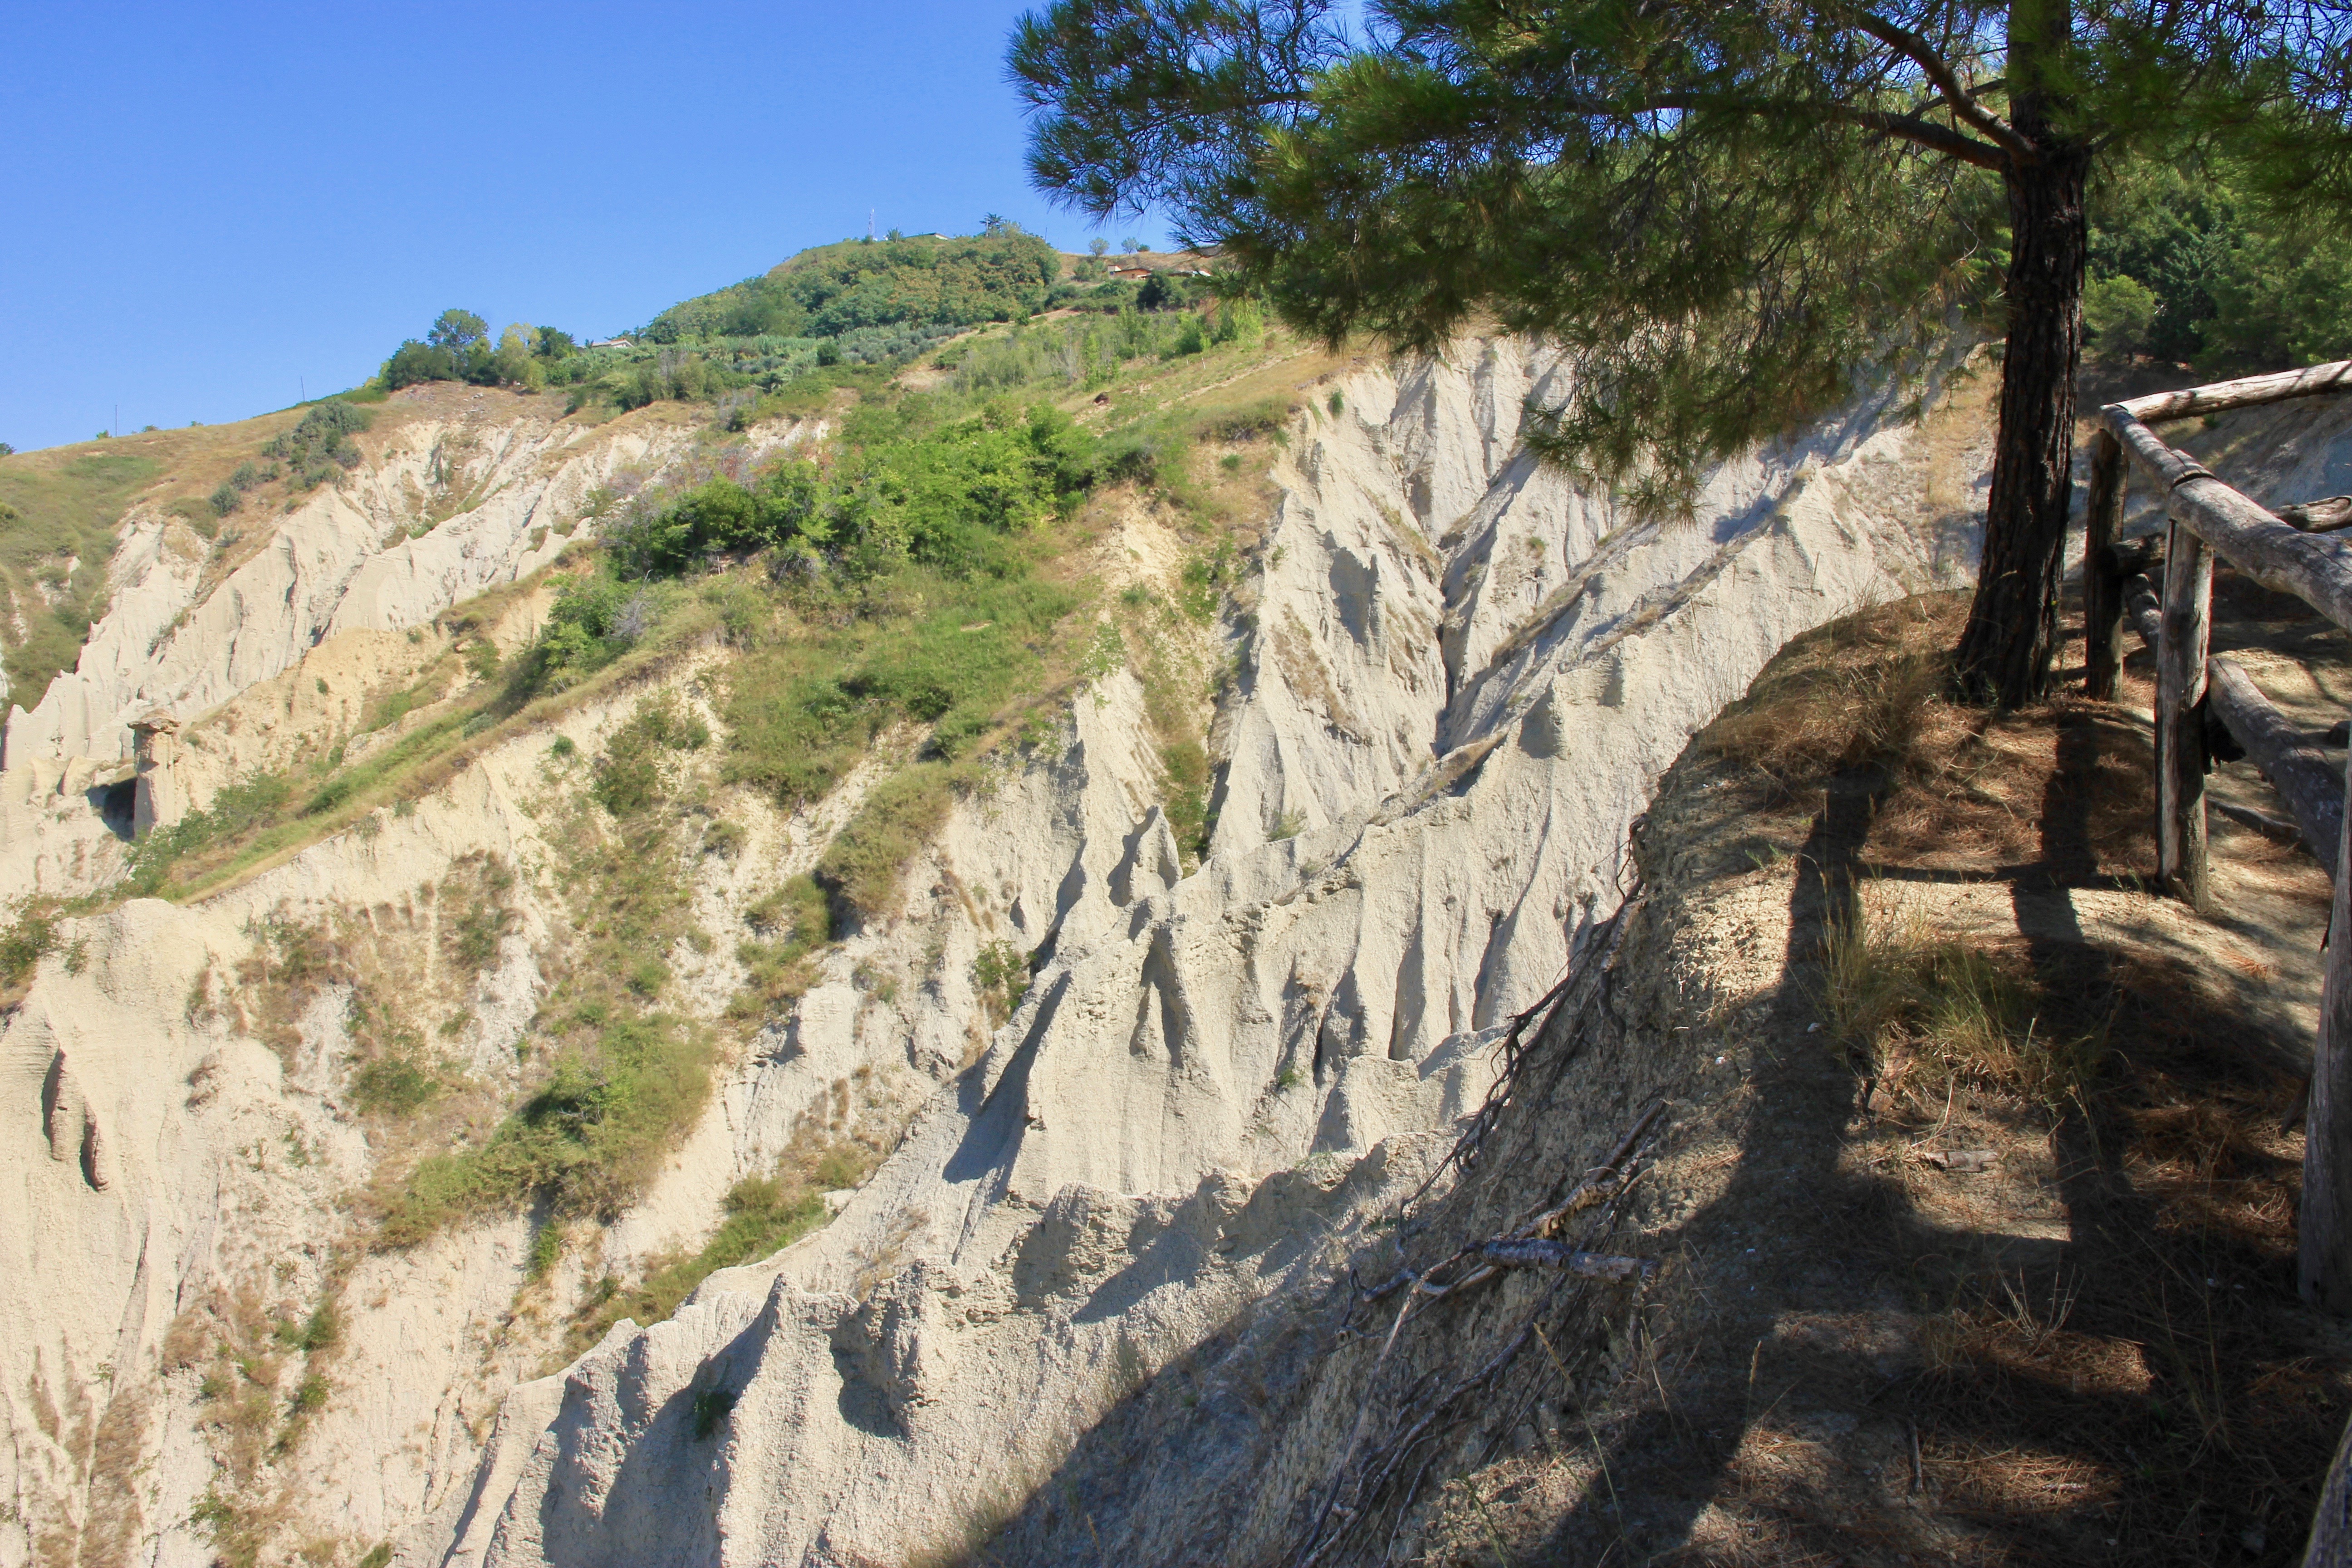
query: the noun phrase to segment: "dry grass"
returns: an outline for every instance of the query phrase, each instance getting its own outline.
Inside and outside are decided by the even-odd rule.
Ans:
[[[1966,595],[1937,593],[1866,610],[1801,637],[1776,658],[1746,695],[1700,735],[1701,748],[1745,773],[1764,809],[1811,808],[1833,778],[1875,773],[1879,794],[1866,852],[1871,864],[1985,873],[2042,860],[2046,877],[2145,877],[2153,871],[2148,838],[2152,758],[2144,721],[2114,707],[2084,701],[2063,689],[2027,709],[1994,713],[1951,700],[1948,655],[1966,616]]]
[[[2280,1131],[2298,1088],[2217,955],[2281,967],[2308,955],[2245,956],[2243,932],[2184,923],[2146,893],[2152,783],[2143,716],[2070,696],[1998,716],[1950,704],[1940,674],[1965,605],[1957,596],[1879,607],[1793,644],[1662,791],[1650,828],[1734,902],[1759,877],[1787,879],[1790,928],[1780,997],[1756,1010],[1748,1070],[1719,1080],[1734,1025],[1694,1032],[1692,1114],[1659,1161],[1643,1248],[1669,1262],[1585,1412],[1533,1452],[1475,1473],[1484,1505],[1444,1508],[1423,1537],[1424,1563],[2289,1563],[2299,1555],[2315,1493],[2352,1402],[2352,1356],[2340,1331],[2305,1310],[2293,1293],[2300,1136]],[[2252,835],[2221,834],[2215,852],[2237,874],[2298,889],[2316,873]],[[2168,946],[2143,945],[2120,899],[2145,898]],[[2112,919],[2089,920],[2082,893],[2107,898]],[[2080,925],[2025,917],[2071,907]]]
[[[1834,1039],[1855,1054],[1877,1086],[1874,1099],[1930,1110],[1949,1100],[1958,1089],[2011,1090],[2055,1112],[2074,1099],[2104,1054],[2104,1020],[2083,1028],[2081,996],[2053,996],[2020,954],[1939,934],[1920,903],[1908,901],[1885,915],[1864,915],[1832,925],[1823,954],[1822,1004]]]

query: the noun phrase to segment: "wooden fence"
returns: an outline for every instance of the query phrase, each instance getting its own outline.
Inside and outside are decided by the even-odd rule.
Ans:
[[[2104,407],[2093,453],[2084,574],[2087,693],[2105,700],[2116,697],[2127,619],[2157,655],[2155,718],[2159,880],[2166,890],[2202,910],[2211,900],[2204,776],[2216,751],[2231,744],[2262,770],[2290,811],[2293,829],[2328,871],[2334,884],[2320,1016],[2307,1103],[2306,1146],[2298,1239],[2298,1288],[2305,1301],[2336,1315],[2352,1314],[2352,828],[2346,813],[2352,757],[2334,762],[2271,704],[2235,662],[2209,653],[2213,566],[2217,556],[2263,585],[2294,595],[2352,634],[2352,540],[2325,537],[2352,524],[2352,500],[2339,497],[2266,510],[2155,434],[2158,423],[2309,395],[2352,391],[2352,361],[2137,398]],[[2352,1424],[2323,1485],[2304,1560],[2306,1568],[2352,1566]],[[2116,541],[2132,473],[2155,484],[2166,501],[2160,586],[2145,574],[2159,557]]]
[[[2294,827],[2336,881],[2308,1110],[2297,1285],[2306,1301],[2338,1315],[2352,1314],[2352,879],[2341,873],[2352,853],[2346,833],[2347,763],[2330,759],[2278,711],[2232,660],[2209,656],[2212,571],[2217,556],[2263,585],[2298,596],[2339,627],[2352,633],[2352,540],[2327,537],[2352,511],[2332,501],[2266,510],[2156,435],[2155,424],[2320,394],[2352,392],[2352,361],[2132,399],[2105,407],[2092,460],[2085,549],[2086,688],[2094,698],[2115,697],[2126,613],[2155,648],[2158,877],[2164,889],[2203,910],[2211,900],[2204,773],[2223,733],[2263,771],[2290,811]],[[2133,472],[2158,487],[2167,511],[2160,587],[2140,574],[2150,563],[2146,553],[2119,547],[2116,535]]]

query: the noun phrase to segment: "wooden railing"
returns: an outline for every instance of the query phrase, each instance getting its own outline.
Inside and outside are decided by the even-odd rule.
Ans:
[[[2204,773],[2223,736],[2263,771],[2293,815],[2293,826],[2335,883],[2316,1042],[2306,1105],[2306,1142],[2298,1239],[2298,1289],[2307,1302],[2336,1315],[2352,1314],[2352,836],[2345,808],[2352,771],[2327,757],[2264,697],[2236,662],[2209,654],[2213,566],[2217,556],[2268,587],[2297,595],[2346,632],[2352,632],[2352,541],[2323,537],[2352,523],[2352,500],[2339,497],[2269,511],[2156,436],[2153,424],[2319,394],[2352,391],[2352,361],[2132,399],[2105,406],[2093,452],[2084,575],[2088,694],[2105,700],[2116,697],[2127,619],[2155,653],[2158,871],[2163,889],[2203,910],[2211,900]],[[2304,1560],[2306,1568],[2352,1565],[2352,1425],[2348,1425],[2323,1487]],[[2160,588],[2145,574],[2155,558],[2145,549],[2123,549],[2116,538],[2132,469],[2161,488],[2167,514]]]
[[[2236,663],[2209,655],[2213,567],[2217,556],[2262,584],[2299,597],[2339,627],[2352,633],[2352,540],[2328,537],[2349,509],[2331,502],[2267,510],[2157,436],[2153,424],[2304,396],[2352,391],[2352,361],[2132,399],[2105,407],[2093,454],[2084,572],[2088,693],[2110,700],[2116,694],[2126,613],[2155,649],[2158,876],[2163,889],[2202,910],[2211,902],[2204,775],[2223,734],[2263,770],[2292,814],[2294,826],[2336,882],[2317,1039],[2310,1086],[2299,1247],[2298,1289],[2308,1302],[2338,1315],[2352,1314],[2352,839],[2347,839],[2346,763],[2329,759],[2267,700]],[[2149,558],[2119,547],[2116,538],[2132,471],[2158,486],[2167,510],[2160,587],[2140,575]]]

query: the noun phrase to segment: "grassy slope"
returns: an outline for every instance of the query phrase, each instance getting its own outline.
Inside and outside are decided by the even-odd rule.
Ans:
[[[1070,382],[1055,352],[1063,332],[1107,326],[1099,320],[972,334],[942,380],[921,393],[865,378],[827,395],[911,405],[946,423],[997,400],[1049,398],[1103,427],[1106,448],[1149,454],[1148,479],[1107,483],[1091,502],[1014,535],[1015,574],[955,579],[912,562],[865,581],[772,575],[765,560],[718,560],[688,580],[651,585],[648,631],[605,665],[555,690],[534,678],[529,661],[482,658],[488,631],[542,588],[530,581],[477,598],[440,617],[472,679],[453,697],[409,712],[402,738],[347,764],[339,746],[301,770],[227,791],[207,814],[142,843],[134,877],[89,906],[140,890],[184,900],[215,893],[432,791],[486,750],[523,737],[579,705],[657,689],[667,674],[718,640],[726,647],[713,687],[736,730],[689,763],[660,762],[660,747],[583,758],[580,882],[602,889],[625,866],[666,868],[656,887],[613,887],[611,938],[653,952],[681,932],[677,877],[703,819],[676,780],[681,764],[716,786],[730,773],[794,800],[811,792],[753,761],[793,749],[813,710],[803,695],[848,692],[866,707],[824,732],[809,784],[821,792],[877,744],[896,749],[901,762],[824,856],[835,921],[887,915],[902,869],[960,795],[1041,740],[1082,680],[1124,662],[1144,679],[1174,818],[1198,841],[1209,779],[1202,710],[1218,673],[1188,653],[1256,542],[1265,468],[1299,385],[1333,363],[1282,338],[1165,359],[1150,353]],[[428,1166],[426,1188],[380,1195],[390,1236],[412,1238],[459,1215],[554,1188],[578,1194],[558,1207],[582,1215],[610,1212],[633,1193],[649,1149],[666,1146],[696,1114],[715,1037],[664,1012],[665,975],[628,977],[617,956],[575,968],[532,1049],[544,1075],[580,1070],[662,1085],[649,1110],[599,1143],[552,1143],[470,1112],[460,1138],[484,1159]],[[1139,504],[1155,510],[1192,552],[1181,591],[1102,600],[1085,563],[1113,516]],[[730,1018],[742,1028],[793,1003],[829,930],[772,940],[740,931],[752,981]],[[764,1247],[804,1205],[795,1197],[752,1203],[730,1234]],[[215,468],[238,457],[263,430],[217,436],[209,454]],[[728,1256],[667,1265],[663,1297]],[[408,693],[373,693],[370,720],[381,723],[412,707]],[[929,691],[946,694],[941,737],[926,744]],[[713,428],[699,463],[724,461],[737,438]],[[593,548],[583,545],[554,574],[593,572]]]
[[[200,502],[246,457],[299,417],[299,411],[286,411],[232,425],[143,433],[0,458],[0,584],[13,613],[0,617],[0,636],[11,701],[30,709],[57,673],[73,666],[92,616],[101,611],[107,565],[115,549],[117,526],[126,510],[137,500],[189,501],[188,510],[209,520]]]

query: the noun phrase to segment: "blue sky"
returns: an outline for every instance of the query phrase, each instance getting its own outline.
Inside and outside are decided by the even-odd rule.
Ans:
[[[992,210],[1077,250],[1094,231],[1029,188],[1022,161],[1024,121],[1001,61],[1018,3],[550,5],[40,5],[0,3],[0,163],[12,200],[0,255],[0,437],[23,450],[89,437],[101,428],[234,420],[358,383],[446,306],[597,335],[637,324],[670,303],[761,270],[800,248],[878,227],[970,232]],[[1129,224],[1108,236],[1160,242],[1161,229]]]

